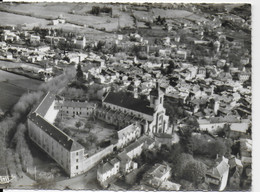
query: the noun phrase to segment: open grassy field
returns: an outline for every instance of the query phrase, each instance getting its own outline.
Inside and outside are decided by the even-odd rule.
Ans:
[[[136,11],[136,9],[133,13],[136,18],[141,20],[146,18],[149,19],[153,19],[159,16],[161,17],[165,17],[167,19],[171,19],[182,18],[197,21],[202,21],[206,20],[205,18],[188,11],[184,10],[166,9],[166,10],[158,8],[152,8],[150,12],[142,11]]]
[[[96,16],[89,13],[93,6],[98,6],[103,7],[108,5],[101,4],[79,3],[33,3],[29,4],[25,3],[16,3],[12,4],[6,4],[0,5],[0,8],[13,13],[31,15],[29,16],[47,19],[53,19],[57,18],[61,15],[66,18],[67,22],[80,25],[92,26],[97,29],[105,28],[108,31],[113,31],[117,29],[118,23],[118,18],[105,15]],[[119,5],[111,5],[113,4],[107,6],[113,8],[113,15],[118,15],[120,18],[120,23],[121,27],[129,26],[130,28],[134,24],[132,19],[128,14],[119,12]],[[49,22],[45,23],[41,21],[42,26],[46,26]],[[32,23],[28,20],[25,19],[27,23]],[[8,16],[2,15],[6,18]],[[7,19],[12,19],[12,17],[10,18],[8,17]],[[13,23],[16,24],[18,23]]]
[[[10,13],[2,12],[0,12],[0,25],[12,25],[23,24],[27,23],[34,26],[45,25],[46,25],[50,22],[44,19],[40,19],[32,17],[19,15]]]
[[[202,21],[207,19],[185,10],[168,9],[156,8],[154,7],[148,12],[144,10],[136,10],[130,11],[129,6],[127,11],[122,11],[122,6],[118,4],[86,3],[12,3],[0,4],[0,9],[18,14],[29,15],[33,17],[15,15],[15,14],[7,15],[11,13],[2,13],[1,21],[6,23],[15,24],[26,21],[29,27],[34,27],[32,26],[41,24],[42,27],[55,28],[61,28],[68,31],[78,32],[87,35],[90,39],[97,40],[111,38],[111,34],[101,31],[101,29],[110,32],[117,31],[119,22],[121,28],[127,27],[134,28],[134,21],[132,15],[139,21],[153,20],[159,16],[164,17],[167,19],[187,19],[197,21]],[[92,6],[107,7],[112,7],[112,16],[107,14],[101,14],[98,16],[93,15],[90,13]],[[47,25],[50,21],[44,19],[54,19],[60,16],[63,16],[68,23],[56,25]],[[139,23],[138,26],[143,27],[144,23]]]
[[[7,72],[0,70],[0,108],[4,111],[10,110],[12,107],[19,99],[23,94],[27,92],[27,89],[33,90],[37,90],[37,89],[42,82],[37,80],[31,79],[18,75]]]
[[[0,82],[0,101],[0,108],[4,111],[10,110],[15,103],[19,100],[20,96],[26,92],[26,90],[22,88],[18,87],[7,82]]]

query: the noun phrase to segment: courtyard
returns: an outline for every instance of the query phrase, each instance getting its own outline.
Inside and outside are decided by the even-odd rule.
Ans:
[[[57,126],[61,129],[67,134],[75,140],[79,142],[81,145],[85,147],[86,152],[90,155],[94,154],[113,143],[117,142],[117,132],[114,126],[109,125],[106,123],[92,117],[84,117],[76,116],[72,117],[66,116],[67,117],[62,117],[62,120],[57,120],[59,121]]]

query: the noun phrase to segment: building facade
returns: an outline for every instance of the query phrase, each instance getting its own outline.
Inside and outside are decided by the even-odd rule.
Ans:
[[[155,133],[165,133],[169,131],[169,118],[166,114],[166,111],[163,105],[164,101],[164,93],[157,83],[157,87],[151,91],[149,96],[149,100],[138,98],[136,98],[132,95],[128,93],[122,92],[115,93],[110,91],[104,98],[102,104],[102,109],[97,112],[97,117],[105,121],[116,125],[120,127],[121,124],[128,123],[134,121],[139,121],[141,125],[142,129],[142,133],[148,133],[151,137]]]
[[[57,109],[60,111],[60,115],[63,116],[71,116],[76,115],[80,116],[85,117],[93,116],[95,112],[96,108],[96,105],[91,103],[85,102],[76,101],[72,101],[61,99],[62,100],[57,100],[55,107]]]
[[[33,141],[44,151],[51,157],[63,168],[66,173],[72,177],[76,175],[80,174],[84,172],[84,168],[83,164],[84,160],[84,147],[79,144],[58,128],[52,124],[57,116],[58,110],[54,109],[55,101],[55,97],[52,93],[47,93],[43,99],[36,109],[29,115],[27,121],[28,125],[29,137]]]

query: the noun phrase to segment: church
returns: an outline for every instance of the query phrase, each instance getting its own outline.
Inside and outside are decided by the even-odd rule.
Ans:
[[[163,105],[164,101],[164,93],[157,82],[156,88],[152,89],[148,98],[143,98],[134,96],[130,93],[126,92],[108,92],[105,96],[102,101],[102,107],[97,109],[96,113],[96,117],[101,119],[111,124],[116,125],[119,129],[137,121],[141,124],[142,131],[141,129],[142,134],[146,134],[151,136],[155,133],[167,133],[171,134],[172,132],[169,125],[169,118],[166,114],[166,111]]]

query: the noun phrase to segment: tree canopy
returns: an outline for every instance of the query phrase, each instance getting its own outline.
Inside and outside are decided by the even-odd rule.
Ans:
[[[79,64],[78,63],[76,75],[76,79],[81,81],[83,78],[83,72],[81,68],[81,65]]]

